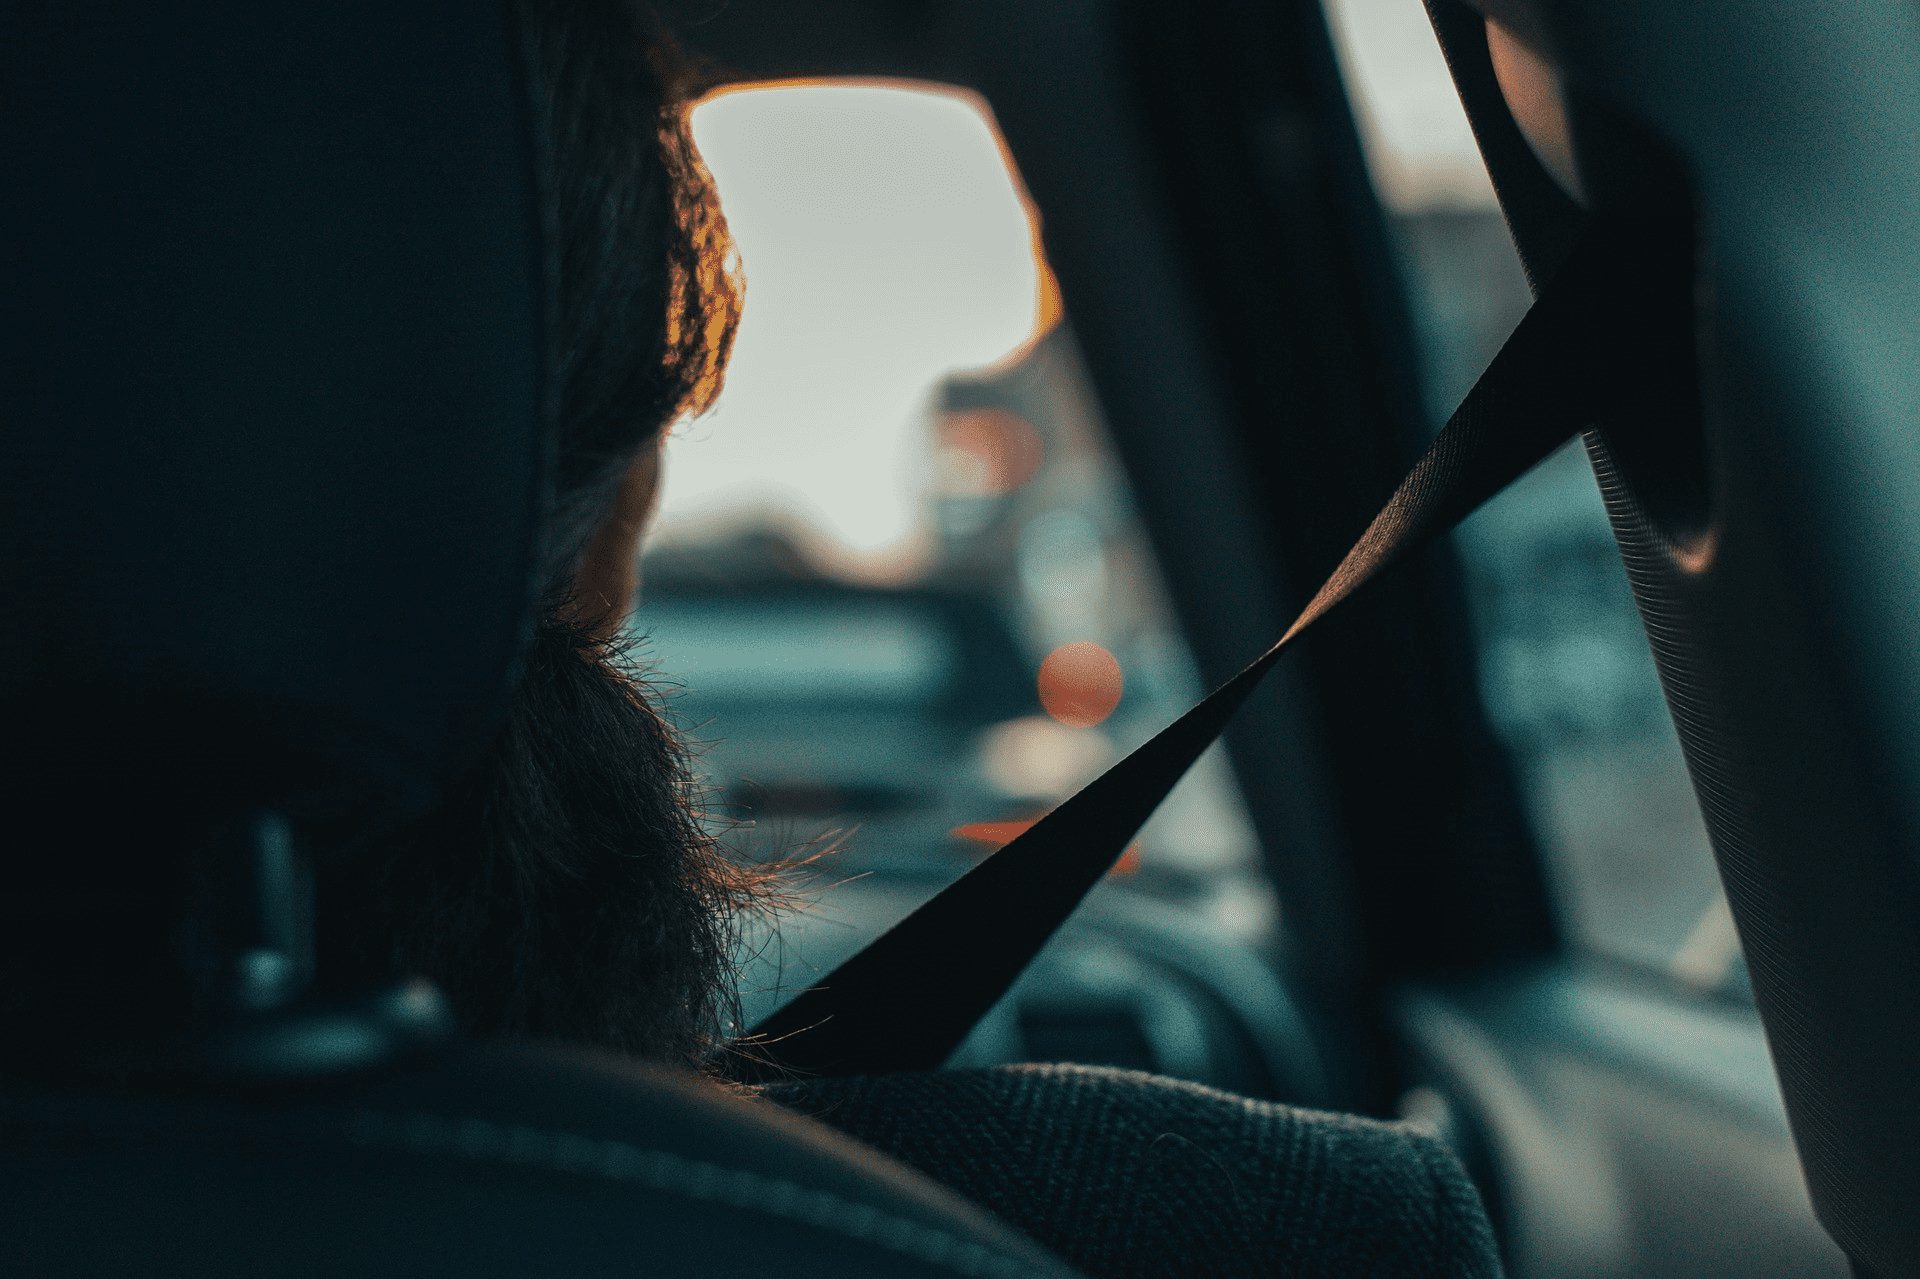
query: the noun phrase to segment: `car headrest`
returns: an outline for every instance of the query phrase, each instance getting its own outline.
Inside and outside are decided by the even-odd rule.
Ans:
[[[326,816],[372,800],[397,811],[424,805],[500,705],[529,613],[540,465],[542,272],[527,115],[504,6],[420,0],[404,4],[121,6],[80,16],[59,6],[14,6],[4,57],[9,331],[0,372],[0,733],[29,769],[11,780],[14,823],[57,801],[62,857],[132,807],[156,839],[178,826],[260,807]]]
[[[308,984],[312,865],[427,807],[489,738],[531,623],[545,449],[543,325],[549,311],[528,96],[507,5],[350,0],[324,5],[118,6],[81,15],[56,5],[9,6],[0,20],[0,113],[8,196],[0,204],[0,235],[10,251],[0,398],[0,790],[11,845],[0,925],[0,1015],[40,1029],[12,1037],[20,1054],[209,1023],[208,990],[219,1010],[284,1002]]]

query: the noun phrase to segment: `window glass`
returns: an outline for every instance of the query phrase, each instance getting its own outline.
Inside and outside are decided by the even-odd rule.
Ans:
[[[997,846],[1197,699],[1202,690],[1176,629],[1038,245],[1033,215],[990,118],[974,98],[948,90],[869,84],[791,84],[726,91],[696,108],[693,125],[738,242],[746,281],[746,309],[725,391],[708,416],[677,428],[667,447],[663,504],[646,556],[636,627],[648,637],[644,658],[682,687],[669,698],[676,717],[703,746],[698,766],[735,849],[775,857],[831,846],[816,896],[832,899],[844,883],[901,885],[896,914]],[[1246,937],[1268,929],[1273,911],[1231,773],[1217,752],[1176,793],[1117,868],[1116,890],[1177,899]]]
[[[1743,983],[1738,949],[1697,807],[1592,472],[1577,442],[1561,451],[1464,525],[1459,538],[1479,643],[1480,682],[1489,712],[1512,753],[1570,925],[1579,939],[1609,954],[1660,967],[1696,984],[1719,988]],[[1528,289],[1469,128],[1420,0],[1327,0],[1373,176],[1393,227],[1420,340],[1429,412],[1438,423],[1458,402],[1528,305]]]

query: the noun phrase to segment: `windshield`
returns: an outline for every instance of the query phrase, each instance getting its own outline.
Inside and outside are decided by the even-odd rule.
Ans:
[[[697,741],[712,809],[736,850],[780,858],[831,847],[822,883],[877,874],[857,892],[901,885],[900,910],[992,850],[1190,705],[1204,691],[1160,589],[1156,568],[1038,246],[1032,214],[989,116],[974,99],[948,90],[869,85],[808,85],[732,90],[699,106],[694,123],[739,243],[747,285],[746,312],[725,394],[708,417],[680,428],[668,444],[664,504],[643,569],[643,599],[634,624],[648,639],[644,655],[674,682],[673,714]],[[1248,939],[1267,932],[1274,912],[1232,774],[1218,751],[1175,794],[1115,870],[1129,890],[1177,899]]]

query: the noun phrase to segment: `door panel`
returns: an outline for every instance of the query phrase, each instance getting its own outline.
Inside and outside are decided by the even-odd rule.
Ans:
[[[1499,1219],[1514,1279],[1633,1275],[1649,1279],[1781,1279],[1847,1275],[1844,1259],[1812,1214],[1757,1014],[1735,1002],[1681,994],[1655,978],[1611,968],[1545,965],[1521,975],[1412,990],[1398,1000],[1397,1019],[1418,1072],[1457,1107],[1467,1146]]]

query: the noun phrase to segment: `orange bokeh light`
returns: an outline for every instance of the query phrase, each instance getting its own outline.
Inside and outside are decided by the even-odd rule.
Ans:
[[[954,828],[950,833],[954,838],[985,845],[995,849],[1005,846],[1031,827],[1037,819],[990,821],[969,823]]]
[[[1045,451],[1035,427],[1019,415],[1003,408],[972,408],[949,412],[939,425],[942,445],[972,462],[964,487],[982,496],[1006,495],[1027,483],[1040,471]]]
[[[1071,727],[1092,727],[1109,718],[1123,696],[1124,682],[1121,666],[1113,654],[1099,644],[1083,641],[1063,645],[1047,655],[1040,668],[1037,681],[1039,699],[1046,712],[1056,720]]]
[[[985,846],[987,851],[998,851],[1031,828],[1040,818],[1035,818],[967,823],[952,829],[949,833],[953,838]],[[1124,876],[1137,873],[1141,864],[1142,854],[1140,842],[1134,842],[1127,847],[1108,873],[1114,876]]]

